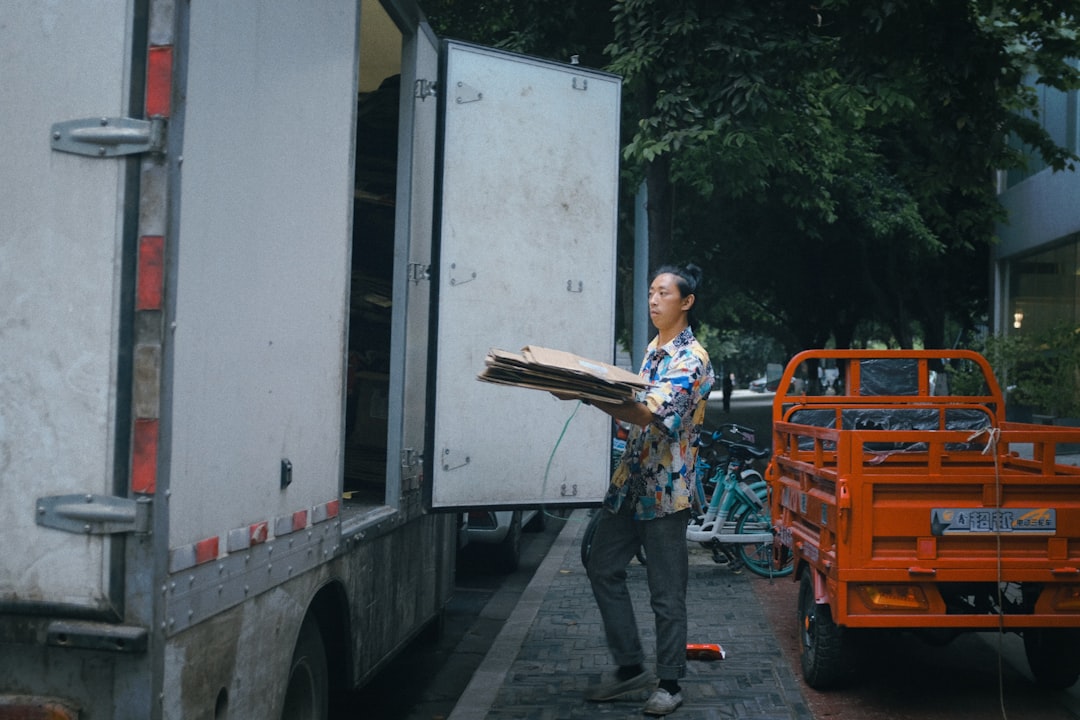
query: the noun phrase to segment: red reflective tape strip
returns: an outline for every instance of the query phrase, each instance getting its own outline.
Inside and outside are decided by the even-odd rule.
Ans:
[[[249,529],[249,534],[250,544],[253,545],[264,543],[268,538],[268,524],[267,520],[259,523],[252,524]]]
[[[163,283],[163,266],[164,238],[160,236],[145,236],[139,239],[138,254],[138,267],[136,287],[136,310],[158,310],[162,309]]]
[[[327,517],[330,518],[337,517],[339,513],[339,509],[340,501],[336,500],[326,502],[327,513]]]
[[[133,493],[152,494],[156,491],[156,471],[159,423],[157,419],[136,419],[133,434],[132,463],[132,473],[131,484]]]
[[[205,539],[195,544],[195,560],[196,564],[201,564],[217,558],[219,546],[219,539],[217,536]]]
[[[302,511],[297,511],[292,514],[292,531],[298,531],[304,529],[307,524],[307,510],[300,510]]]
[[[173,46],[151,46],[148,51],[146,89],[146,114],[148,118],[160,117],[165,118],[169,117],[171,112],[171,86],[173,59]]]

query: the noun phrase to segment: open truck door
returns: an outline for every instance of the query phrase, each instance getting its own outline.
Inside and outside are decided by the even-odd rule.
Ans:
[[[579,505],[599,502],[608,483],[611,423],[608,416],[538,391],[490,385],[476,381],[491,347],[516,351],[527,345],[549,346],[610,363],[614,353],[615,268],[618,178],[620,79],[610,74],[454,42],[442,46],[442,87],[440,91],[441,203],[438,207],[433,290],[437,304],[433,334],[433,374],[429,396],[434,404],[429,451],[430,503],[436,509],[468,506]]]

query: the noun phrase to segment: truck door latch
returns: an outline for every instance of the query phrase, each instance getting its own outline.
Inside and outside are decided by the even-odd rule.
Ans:
[[[55,123],[51,129],[51,148],[56,151],[86,156],[108,158],[164,150],[164,120],[157,118],[150,120],[118,117],[114,118],[85,118]]]
[[[95,535],[132,533],[143,534],[149,533],[151,501],[150,497],[128,498],[88,494],[73,494],[39,498],[36,503],[36,523],[41,526],[73,533]]]

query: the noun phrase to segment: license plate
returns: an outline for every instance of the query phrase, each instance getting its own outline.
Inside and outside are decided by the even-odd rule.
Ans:
[[[1056,534],[1056,510],[1051,508],[935,508],[931,510],[931,524],[932,534],[936,536],[956,534],[973,534],[996,533],[1050,535]]]

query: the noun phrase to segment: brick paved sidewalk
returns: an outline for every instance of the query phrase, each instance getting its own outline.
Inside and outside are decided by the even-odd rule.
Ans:
[[[581,694],[611,666],[598,612],[580,561],[580,537],[588,518],[588,510],[577,510],[571,516],[452,713],[449,720],[568,720],[574,718],[640,718],[647,692],[637,699],[600,704],[584,702]],[[721,643],[728,656],[719,662],[691,661],[683,684],[684,705],[671,717],[686,720],[733,718],[752,720],[812,720],[810,710],[755,597],[754,583],[771,582],[746,572],[736,575],[711,561],[711,553],[692,544],[688,606],[690,621],[689,643]],[[655,641],[644,568],[633,561],[629,570],[629,583],[650,664]]]

